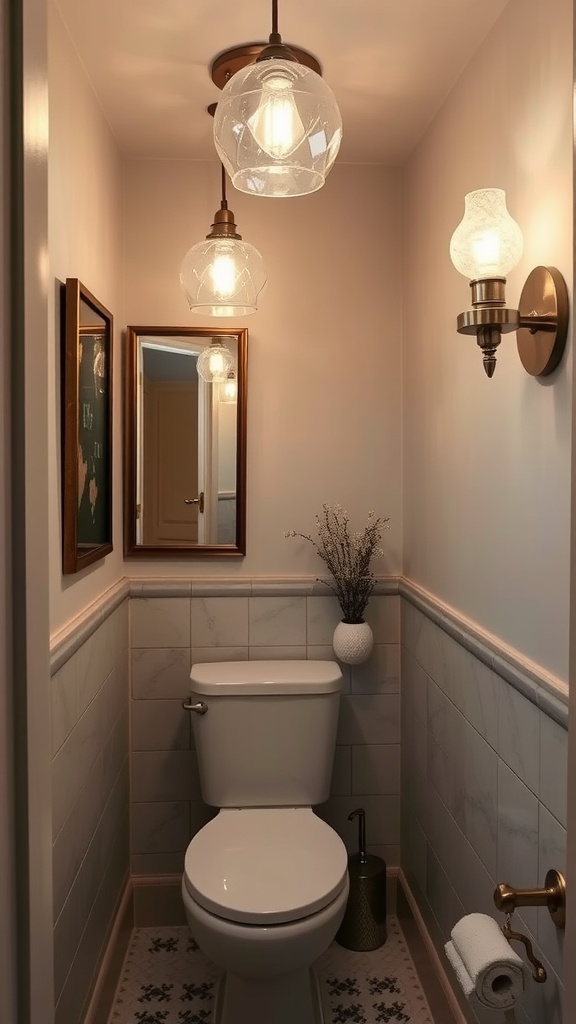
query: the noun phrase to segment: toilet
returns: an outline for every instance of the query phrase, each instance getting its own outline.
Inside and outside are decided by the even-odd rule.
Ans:
[[[329,796],[342,678],[337,663],[326,661],[257,661],[196,664],[191,669],[191,701],[185,705],[192,715],[203,800],[220,810],[193,838],[186,852],[181,891],[190,931],[202,951],[221,969],[212,1024],[323,1024],[326,1020],[313,963],[331,944],[344,915],[349,888],[346,848],[337,833],[311,810]]]

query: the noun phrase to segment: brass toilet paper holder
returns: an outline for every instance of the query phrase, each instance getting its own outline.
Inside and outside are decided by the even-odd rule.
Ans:
[[[565,925],[566,905],[566,882],[562,873],[554,869],[550,869],[546,875],[544,888],[534,889],[517,889],[505,883],[499,884],[494,892],[494,901],[497,909],[506,914],[511,914],[519,906],[547,906],[553,921],[556,926],[563,929]]]

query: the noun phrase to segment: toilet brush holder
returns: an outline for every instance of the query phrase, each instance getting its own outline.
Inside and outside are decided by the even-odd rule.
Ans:
[[[343,920],[335,940],[346,948],[357,951],[370,951],[383,945],[387,938],[386,925],[386,864],[382,858],[366,853],[365,809],[360,808],[349,814],[349,820],[359,818],[359,852],[349,856],[348,867],[350,886],[349,895]]]

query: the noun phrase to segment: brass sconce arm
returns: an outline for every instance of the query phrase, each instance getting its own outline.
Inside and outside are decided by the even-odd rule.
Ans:
[[[565,928],[566,884],[563,874],[551,868],[546,875],[544,888],[528,889],[517,889],[504,883],[499,884],[494,892],[494,902],[498,910],[510,915],[518,906],[547,906],[553,921],[560,928]]]

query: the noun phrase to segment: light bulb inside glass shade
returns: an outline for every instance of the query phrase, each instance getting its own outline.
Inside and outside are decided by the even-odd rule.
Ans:
[[[305,131],[293,94],[293,79],[283,68],[274,70],[262,80],[261,99],[257,110],[248,121],[248,126],[258,146],[272,158],[282,160],[291,155],[304,139]]]
[[[233,75],[223,89],[214,117],[214,140],[217,152],[236,189],[241,191],[267,197],[288,197],[311,193],[322,187],[338,153],[342,136],[342,121],[332,90],[316,72],[297,62],[275,58],[250,64]]]
[[[234,371],[232,369],[228,374],[225,382],[221,383],[219,393],[220,401],[224,403],[235,403],[237,400],[237,382]]]
[[[499,277],[506,277],[519,261],[523,250],[523,236],[519,226],[508,213],[504,191],[500,189],[486,189],[470,192],[465,197],[465,215],[451,237],[450,254],[455,268],[470,280]]]
[[[256,248],[240,239],[221,237],[210,237],[193,246],[186,254],[181,266],[180,280],[191,310],[211,316],[237,316],[251,314],[257,310],[258,296],[266,282],[266,273],[262,256]]]
[[[220,338],[213,338],[211,344],[205,348],[198,358],[197,363],[197,371],[199,376],[207,383],[221,383],[227,380],[228,373],[233,363],[233,355]]]

